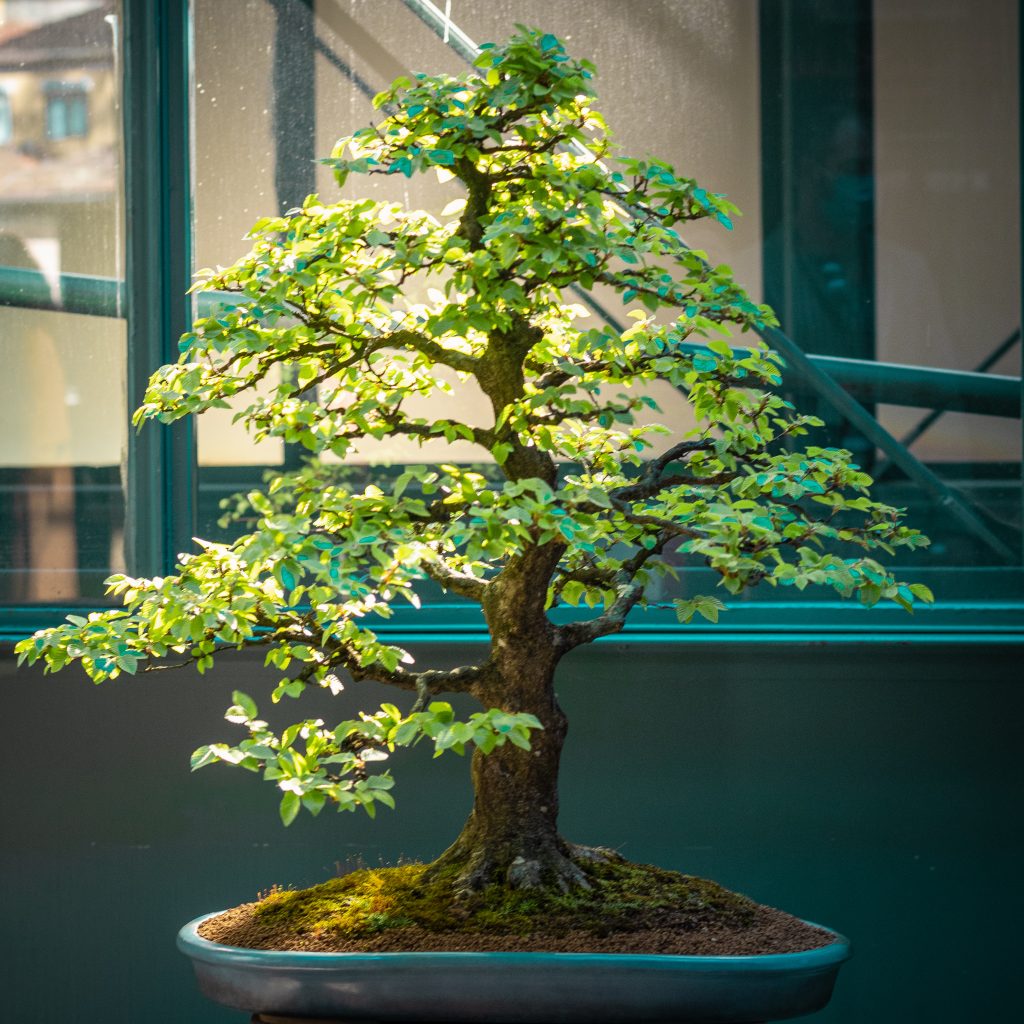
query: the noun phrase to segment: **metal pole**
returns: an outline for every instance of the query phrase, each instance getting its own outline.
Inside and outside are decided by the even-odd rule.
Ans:
[[[123,102],[126,212],[126,273],[125,302],[128,322],[127,375],[129,409],[141,403],[150,374],[159,366],[177,359],[177,340],[191,322],[191,297],[187,296],[191,275],[190,76],[189,6],[187,0],[123,0],[124,31]],[[140,433],[129,429],[125,488],[127,495],[126,555],[130,571],[152,574],[172,570],[176,554],[187,549],[195,532],[195,439],[192,424],[188,421],[170,426],[150,425]],[[102,300],[117,302],[117,282]]]

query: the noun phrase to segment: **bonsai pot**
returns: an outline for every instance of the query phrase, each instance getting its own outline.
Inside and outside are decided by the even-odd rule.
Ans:
[[[662,1022],[677,1024],[750,1024],[796,1017],[822,1009],[830,998],[839,967],[850,955],[849,941],[835,932],[832,944],[808,951],[768,955],[706,956],[565,953],[433,952],[397,953],[329,953],[245,949],[217,944],[198,935],[198,928],[213,915],[204,915],[180,929],[177,947],[192,960],[201,991],[217,1003],[270,1016],[385,1022],[443,1021],[455,1024],[596,1024],[630,1024]]]

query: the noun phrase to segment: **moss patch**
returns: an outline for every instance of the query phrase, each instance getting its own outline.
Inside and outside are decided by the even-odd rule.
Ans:
[[[216,942],[252,948],[358,951],[423,950],[503,950],[679,952],[776,952],[824,945],[831,937],[708,880],[619,860],[582,865],[593,887],[564,893],[550,890],[516,890],[496,885],[468,895],[454,892],[454,873],[430,871],[422,864],[359,870],[305,890],[274,891],[255,903],[236,908],[203,925],[201,935]]]
[[[518,890],[493,885],[473,894],[457,896],[453,890],[454,874],[436,873],[428,877],[425,864],[356,871],[306,890],[277,892],[260,901],[254,918],[276,928],[282,926],[301,932],[327,932],[352,938],[392,928],[413,926],[433,931],[483,931],[522,935],[537,931],[539,922],[549,934],[580,929],[602,933],[633,928],[638,919],[661,913],[689,916],[695,925],[713,919],[740,925],[749,924],[756,904],[711,882],[654,867],[621,861],[587,866],[593,889],[572,891]]]

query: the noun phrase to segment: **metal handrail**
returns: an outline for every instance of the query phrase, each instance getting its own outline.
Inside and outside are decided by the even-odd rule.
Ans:
[[[39,271],[0,265],[0,306],[120,319],[125,317],[125,283],[115,278],[80,274],[60,274],[55,289]],[[225,302],[237,301],[237,296],[227,292],[205,291],[196,294],[197,315],[208,316]]]
[[[975,367],[973,373],[983,375],[1016,345],[1021,341],[1021,329],[1017,328],[983,360]],[[901,443],[909,447],[934,425],[948,409],[936,409],[917,424],[901,439]]]

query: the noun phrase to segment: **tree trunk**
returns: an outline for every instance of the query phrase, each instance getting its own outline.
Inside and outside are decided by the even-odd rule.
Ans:
[[[462,889],[478,889],[494,882],[520,888],[550,886],[563,889],[588,884],[584,873],[573,861],[575,849],[557,834],[559,761],[567,730],[567,720],[557,701],[553,684],[559,653],[544,607],[551,554],[544,559],[533,557],[532,563],[513,567],[490,592],[484,606],[492,637],[491,672],[472,692],[484,707],[534,714],[545,728],[533,731],[529,752],[507,743],[488,754],[474,752],[471,769],[475,792],[473,809],[458,839],[434,864],[435,869],[456,868]]]

